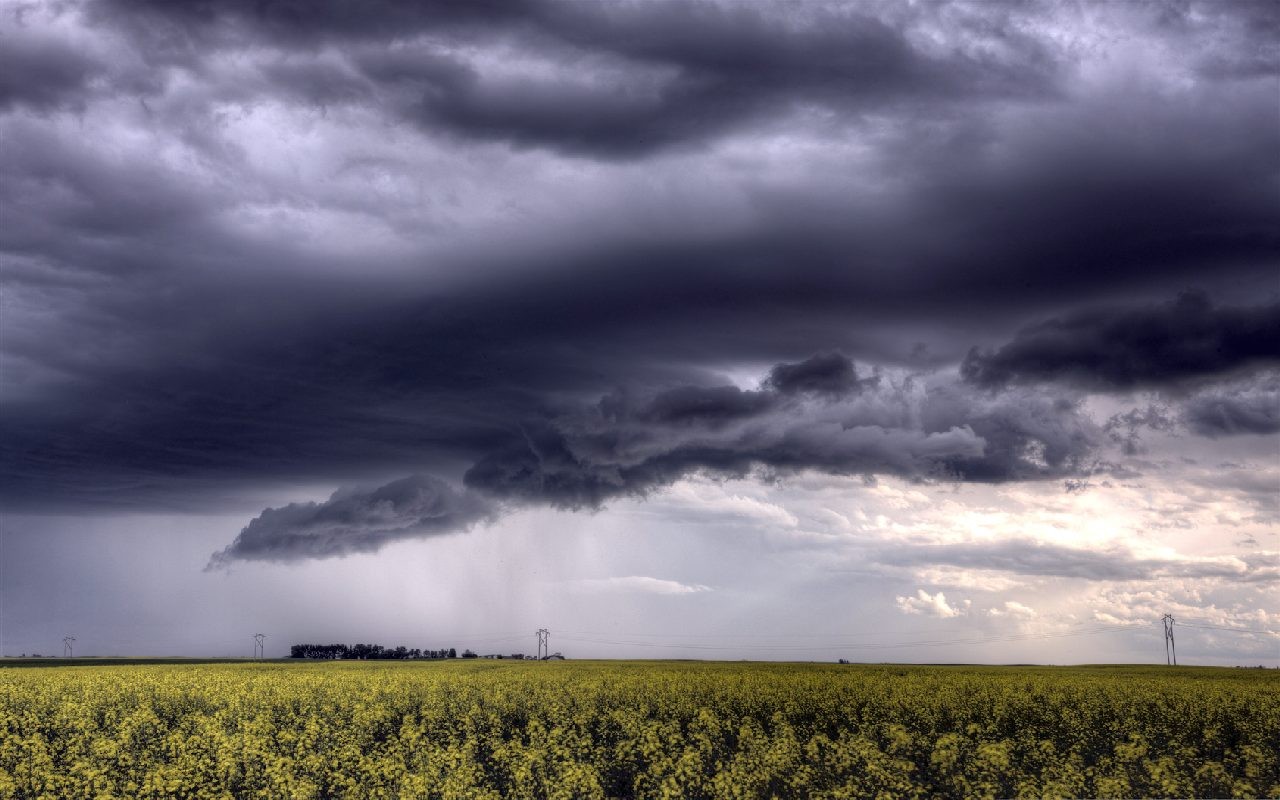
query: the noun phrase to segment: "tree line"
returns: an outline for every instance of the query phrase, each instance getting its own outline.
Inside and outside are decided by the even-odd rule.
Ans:
[[[351,659],[364,660],[368,659],[377,660],[442,659],[459,657],[455,648],[426,650],[401,646],[391,648],[380,645],[359,643],[352,646],[341,644],[295,644],[290,647],[290,658],[310,659],[347,660]],[[474,653],[465,650],[462,657],[477,657]]]

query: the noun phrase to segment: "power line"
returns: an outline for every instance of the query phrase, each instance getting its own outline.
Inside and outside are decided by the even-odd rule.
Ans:
[[[648,642],[619,639],[602,639],[564,635],[565,640],[585,643],[647,648],[701,650],[747,650],[767,652],[796,652],[819,651],[829,652],[834,649],[882,650],[891,649],[1042,640],[1087,635],[1092,635],[1121,630],[1133,630],[1131,625],[1105,625],[1084,630],[1048,633],[1029,633],[947,639],[921,640],[902,642],[861,643],[833,642],[821,646],[772,644],[758,645],[718,645]]]
[[[604,637],[611,640],[622,638],[630,640],[644,638],[679,639],[718,640],[753,639],[766,640],[758,644],[740,645],[754,648],[780,647],[785,649],[802,646],[774,640],[799,639],[817,639],[823,642],[823,649],[831,645],[840,646],[860,647],[865,645],[844,640],[861,637],[883,637],[888,634],[885,630],[818,633],[757,634],[710,633],[696,634],[620,632],[614,631],[563,631],[561,635],[567,638],[575,637],[585,640],[595,637]],[[1135,621],[1109,623],[1101,621],[1075,623],[1081,630],[1112,629],[1137,629],[1139,623]],[[972,634],[980,637],[1001,636],[1020,637],[1058,636],[1058,632],[1024,632],[1011,634]],[[942,634],[955,632],[954,627],[911,630],[914,635]],[[1070,634],[1074,632],[1067,631],[1061,633]],[[893,643],[884,646],[898,646]]]
[[[441,638],[446,638],[452,641],[464,643],[497,642],[525,640],[527,634],[510,634],[512,635],[480,637],[438,637]]]
[[[630,632],[622,634],[629,638],[687,638],[704,640],[709,638],[728,639],[817,639],[829,641],[834,639],[869,636],[884,636],[885,631],[875,631],[843,632],[837,633],[790,633],[768,634],[704,633],[648,633]],[[564,633],[581,636],[613,636],[616,632],[606,631],[567,631]],[[949,633],[953,628],[936,628],[913,631],[918,634]]]
[[[1280,630],[1238,628],[1215,625],[1208,625],[1184,622],[1179,624],[1185,627],[1202,629],[1223,631],[1237,633],[1260,634],[1280,635]]]
[[[590,638],[600,636],[612,639],[661,638],[728,639],[748,638],[757,639],[821,639],[825,645],[846,643],[844,640],[856,637],[883,637],[889,634],[885,630],[873,631],[857,631],[833,633],[791,634],[725,634],[717,633],[695,634],[662,634],[630,632],[564,631],[561,635],[568,637]],[[1075,623],[1078,628],[1090,630],[1101,628],[1134,628],[1136,624],[1129,622],[1108,623],[1099,621]],[[954,627],[910,631],[915,635],[954,633]],[[1057,632],[1025,632],[999,635],[1024,636],[1058,635]],[[768,647],[772,646],[785,647],[800,646],[777,642],[766,641],[757,646]],[[977,636],[990,636],[998,634],[973,633]],[[852,646],[862,646],[855,643],[847,643]]]

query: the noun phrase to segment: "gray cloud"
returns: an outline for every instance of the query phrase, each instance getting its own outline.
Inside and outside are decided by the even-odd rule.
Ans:
[[[1077,578],[1095,581],[1130,581],[1166,578],[1226,579],[1231,581],[1272,583],[1280,581],[1280,569],[1273,560],[1265,557],[1160,559],[1140,557],[1123,548],[1104,550],[1073,548],[1027,540],[1010,539],[991,543],[916,545],[881,551],[872,556],[880,563],[895,566],[948,566],[1006,572],[1030,576]]]
[[[796,394],[811,393],[836,397],[858,391],[862,386],[853,363],[842,355],[833,353],[818,355],[797,364],[780,364],[772,369],[766,381],[767,386],[783,394]]]
[[[773,367],[758,391],[728,386],[680,386],[644,398],[616,392],[593,404],[519,422],[511,436],[478,459],[465,473],[466,492],[460,495],[436,479],[414,478],[391,484],[371,494],[338,494],[328,503],[270,509],[244,529],[234,543],[215,558],[217,564],[239,559],[291,560],[373,550],[396,539],[465,529],[485,514],[524,505],[595,509],[618,497],[647,495],[695,473],[727,478],[757,475],[767,478],[810,471],[836,475],[892,475],[911,479],[995,482],[1050,479],[1093,472],[1101,433],[1076,401],[1017,390],[998,396],[977,396],[962,385],[879,382],[842,398],[801,392],[798,387],[826,389],[830,381],[805,382],[815,376],[854,375],[852,363],[838,355]],[[427,519],[418,519],[426,491],[429,500],[446,508]]]
[[[337,491],[324,503],[294,503],[278,508],[268,508],[246,526],[231,544],[211,557],[209,569],[225,568],[238,560],[250,560],[283,562],[375,551],[393,541],[458,532],[495,517],[493,506],[473,494],[455,489],[439,478],[415,474],[370,491],[350,489]]]
[[[661,392],[635,410],[629,408],[629,399],[624,395],[613,395],[602,399],[600,407],[603,415],[620,419],[629,415],[644,422],[681,425],[703,424],[709,427],[719,427],[733,420],[755,416],[775,405],[778,399],[767,392],[742,390],[734,386],[684,386]]]
[[[1104,426],[1104,430],[1111,439],[1120,446],[1123,453],[1130,456],[1143,454],[1145,450],[1142,444],[1140,431],[1147,430],[1162,432],[1173,432],[1177,426],[1177,419],[1172,415],[1167,407],[1155,404],[1150,404],[1143,408],[1135,408],[1125,412],[1116,414],[1109,418]]]
[[[1049,320],[1022,330],[1014,340],[994,351],[971,350],[960,368],[965,379],[982,387],[1032,381],[1063,381],[1101,390],[1127,390],[1150,386],[1167,386],[1254,366],[1280,362],[1280,303],[1246,307],[1215,307],[1203,293],[1184,293],[1171,303],[1154,306],[1096,309]]]
[[[843,402],[789,395],[797,389],[778,375],[806,376],[815,362],[776,366],[760,391],[743,391],[733,387],[684,387],[632,405],[627,399],[612,395],[590,412],[561,416],[524,430],[505,447],[483,457],[466,474],[466,485],[499,496],[568,507],[594,507],[617,495],[642,495],[697,471],[731,477],[810,470],[840,475],[889,474],[912,478],[985,481],[1038,480],[1085,473],[1092,468],[1100,433],[1074,400],[1019,391],[992,398],[978,397],[956,385],[887,384],[849,397]]]
[[[1280,432],[1280,378],[1270,375],[1242,385],[1238,384],[1203,391],[1190,398],[1183,406],[1182,419],[1189,429],[1202,436],[1216,437],[1246,434],[1262,435]]]
[[[1018,323],[1057,314],[1057,322],[976,360],[979,385],[1059,378],[1102,387],[1159,380],[1188,364],[1206,381],[1268,361],[1249,337],[1270,332],[1275,307],[1241,305],[1240,296],[1272,281],[1278,144],[1264,24],[1274,14],[1251,6],[1105,8],[1105,35],[1069,9],[988,5],[736,8],[704,3],[595,7],[556,3],[312,5],[101,1],[5,15],[57,58],[17,49],[11,102],[0,110],[0,196],[6,305],[0,365],[6,412],[0,420],[0,495],[8,507],[34,511],[214,507],[303,482],[343,485],[423,470],[508,494],[591,505],[699,470],[732,474],[810,469],[996,481],[1086,475],[1100,435],[1079,409],[1080,399],[1017,385],[991,394],[941,379],[914,401],[876,378],[873,369],[954,369],[972,344],[1009,340]],[[1197,55],[1178,93],[1112,76],[1105,58],[1061,43],[1075,36],[1103,49],[1113,29],[1148,45],[1160,66],[1164,47]],[[1164,305],[1140,305],[1192,285],[1210,297],[1185,316],[1227,344],[1202,352]],[[1172,368],[1124,336],[1129,312],[1170,328]],[[725,375],[782,363],[758,389],[728,387]],[[1077,348],[1055,361],[1032,352],[1059,333]],[[1092,348],[1139,364],[1130,376],[1114,363],[1087,364]],[[1098,319],[1108,334],[1090,339],[1082,319]]]
[[[16,106],[22,106],[39,111],[47,111],[63,105],[82,108],[84,91],[98,66],[91,57],[67,43],[57,39],[34,36],[20,28],[4,31],[0,36],[4,46],[0,48],[0,111]]]
[[[977,56],[964,47],[928,50],[908,36],[909,18],[890,22],[844,7],[815,4],[783,10],[692,2],[597,6],[558,2],[450,3],[421,6],[379,2],[357,11],[325,3],[301,13],[283,3],[164,3],[124,1],[100,4],[100,17],[125,27],[142,46],[167,51],[168,43],[155,37],[156,29],[175,28],[209,52],[258,44],[298,53],[328,44],[351,50],[369,91],[389,94],[397,113],[429,130],[600,158],[634,158],[727,135],[773,116],[820,106],[840,114],[915,97],[953,103],[967,97],[1032,97],[1052,93],[1053,71],[1043,43],[992,17],[975,22],[958,15],[955,24],[975,39],[999,39],[1011,57]],[[510,57],[511,50],[545,68],[514,73],[495,68],[492,60]],[[317,77],[304,78],[299,70],[276,75],[294,84],[321,85],[326,66],[317,65]],[[468,45],[471,57],[443,54],[442,42]]]

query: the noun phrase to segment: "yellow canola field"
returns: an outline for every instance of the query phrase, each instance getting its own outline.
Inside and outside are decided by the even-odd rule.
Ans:
[[[747,663],[495,662],[364,662],[86,666],[0,669],[0,798],[600,798],[1139,797],[1280,797],[1280,671],[1125,667],[1074,668],[893,667]]]

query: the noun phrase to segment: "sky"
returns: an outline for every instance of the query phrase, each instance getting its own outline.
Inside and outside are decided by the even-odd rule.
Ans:
[[[1172,614],[1182,663],[1280,665],[1280,5],[1270,2],[551,2],[0,0],[0,654],[59,654],[70,635],[77,655],[250,656],[257,631],[274,657],[305,641],[530,653],[542,626],[565,656],[1011,663],[1165,662],[1161,615]]]

